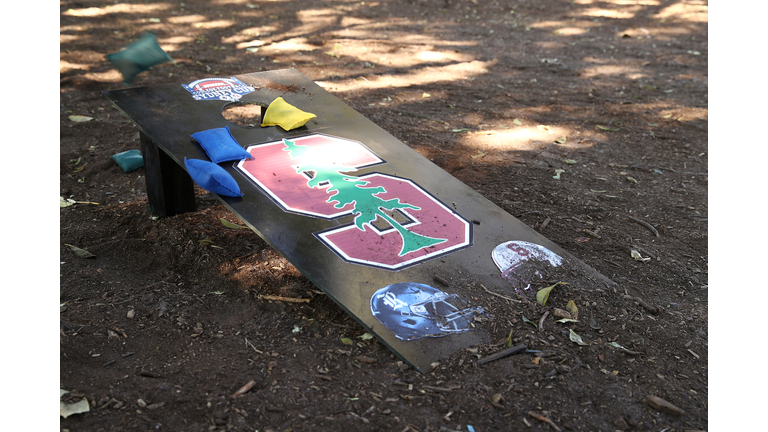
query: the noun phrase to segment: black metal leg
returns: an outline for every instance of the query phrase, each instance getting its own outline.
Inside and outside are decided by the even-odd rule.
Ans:
[[[145,169],[147,192],[151,211],[162,218],[196,210],[194,188],[194,183],[185,170],[172,159],[147,136],[142,131],[140,134],[141,146]]]

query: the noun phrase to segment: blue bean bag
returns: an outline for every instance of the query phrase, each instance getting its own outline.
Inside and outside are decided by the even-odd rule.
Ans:
[[[202,188],[209,191],[223,196],[238,197],[243,195],[240,191],[238,184],[230,174],[218,165],[212,162],[202,160],[194,159],[189,160],[185,158],[184,163],[191,178]]]
[[[217,163],[252,158],[251,154],[241,147],[231,134],[228,126],[225,127],[206,130],[191,135],[192,138],[198,141],[212,162]]]

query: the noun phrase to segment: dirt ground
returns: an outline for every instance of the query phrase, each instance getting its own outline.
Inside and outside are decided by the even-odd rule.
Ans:
[[[91,411],[60,419],[60,430],[73,431],[367,431],[630,430],[673,431],[708,430],[708,6],[706,1],[536,0],[323,1],[191,0],[173,2],[60,1],[60,196],[77,202],[60,209],[60,388],[69,391],[66,403],[88,398]],[[125,88],[121,76],[105,58],[147,31],[153,32],[175,63],[162,63],[136,77],[133,87],[293,67],[457,178],[618,284],[615,289],[561,291],[552,303],[576,300],[582,319],[565,327],[547,315],[540,330],[533,326],[550,310],[531,303],[496,302],[514,317],[498,324],[494,343],[457,352],[424,375],[410,369],[374,339],[359,338],[366,332],[252,231],[227,228],[219,219],[240,222],[211,195],[198,188],[198,212],[159,219],[149,212],[143,168],[126,174],[109,157],[140,146],[138,129],[103,98],[101,91]],[[508,338],[543,354],[520,354],[479,366],[476,361],[503,348]],[[311,299],[309,303],[269,302],[258,297],[267,294]],[[662,398],[683,412],[665,410],[648,404],[648,395]],[[567,328],[582,336],[586,346],[571,342]],[[94,257],[78,257],[69,244],[89,251]],[[240,397],[231,396],[250,381],[254,385]],[[91,117],[87,122],[72,121],[71,115]]]

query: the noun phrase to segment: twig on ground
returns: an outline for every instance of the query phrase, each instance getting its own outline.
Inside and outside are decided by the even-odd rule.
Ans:
[[[257,353],[263,355],[264,353],[256,348],[253,344],[248,341],[247,338],[245,338],[245,342],[247,346],[249,346]]]
[[[516,354],[523,352],[527,350],[527,346],[525,344],[521,344],[516,346],[503,350],[484,358],[479,360],[476,364],[480,365],[484,364],[507,357]]]
[[[449,282],[447,280],[440,276],[438,275],[436,275],[432,278],[436,281],[446,286],[450,286]]]
[[[548,317],[550,312],[548,311],[546,311],[539,320],[538,327],[539,332],[543,332],[543,327],[545,319]]]
[[[296,303],[309,303],[311,299],[297,298],[287,297],[267,295],[260,295],[259,297],[264,300],[279,301],[289,302]]]
[[[628,216],[629,219],[634,221],[642,225],[650,230],[654,235],[658,237],[659,236],[659,232],[650,224],[649,223],[634,217],[630,216]]]
[[[255,386],[256,383],[253,379],[246,384],[230,396],[231,398],[235,398],[241,396],[245,393],[249,391],[251,388]]]
[[[561,432],[561,430],[553,421],[546,417],[535,413],[529,410],[528,415],[529,415],[535,418],[548,424],[552,427],[558,432]]]
[[[494,292],[485,287],[484,285],[480,284],[480,287],[484,289],[486,292],[490,294],[509,301],[512,302],[514,302],[517,301],[511,298]]]
[[[660,313],[660,309],[649,304],[644,301],[644,300],[637,296],[633,297],[629,295],[625,295],[625,298],[632,300],[633,300],[639,304],[642,308],[649,312],[653,314],[657,314]]]

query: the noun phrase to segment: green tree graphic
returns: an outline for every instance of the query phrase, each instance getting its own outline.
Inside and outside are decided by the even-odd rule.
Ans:
[[[365,187],[369,182],[344,173],[355,171],[355,169],[339,169],[338,165],[329,165],[325,164],[317,158],[313,158],[311,148],[297,144],[284,138],[284,151],[289,151],[291,159],[302,159],[307,161],[295,169],[297,173],[313,173],[314,177],[307,182],[308,187],[315,188],[326,182],[330,185],[326,192],[332,195],[326,202],[335,203],[334,208],[342,208],[349,204],[354,204],[355,224],[359,230],[364,231],[364,225],[373,223],[378,217],[382,218],[398,231],[403,241],[403,246],[398,256],[401,256],[448,240],[424,236],[410,231],[383,211],[386,210],[407,209],[420,210],[420,208],[407,203],[401,203],[399,198],[385,200],[376,196],[387,191],[382,187]]]

